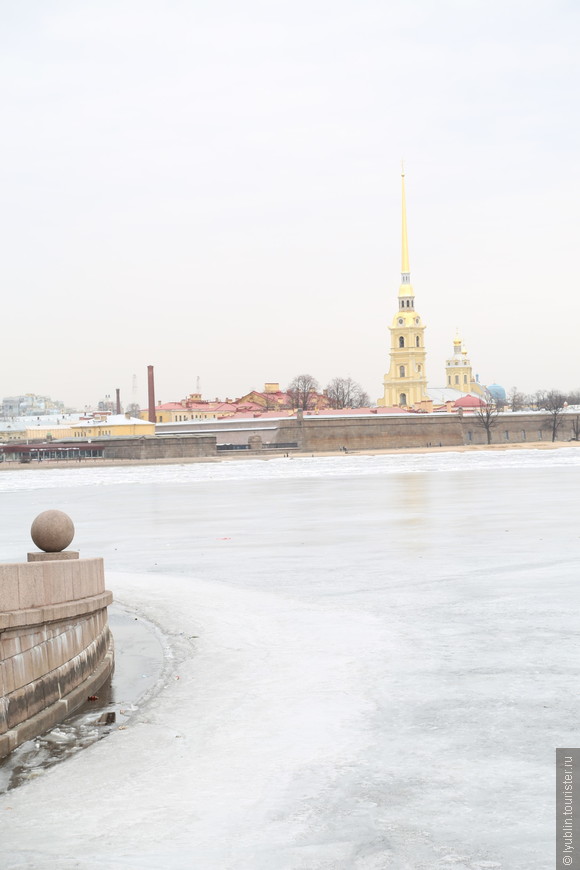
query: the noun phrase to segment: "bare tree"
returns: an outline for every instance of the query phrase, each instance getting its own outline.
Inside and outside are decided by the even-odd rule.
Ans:
[[[370,404],[370,399],[368,395],[359,384],[350,377],[344,378],[340,377],[336,377],[326,386],[325,393],[330,403],[332,408],[338,409],[345,408],[355,408],[368,407]]]
[[[526,396],[522,393],[517,390],[517,387],[514,386],[511,390],[508,396],[508,402],[510,406],[512,412],[518,411],[522,409],[526,403]]]
[[[265,407],[266,411],[279,410],[281,406],[279,402],[269,393],[265,393]]]
[[[530,396],[532,407],[536,410],[541,410],[544,406],[546,399],[547,394],[545,390],[539,390],[534,393]]]
[[[500,406],[493,394],[486,390],[484,400],[485,403],[475,410],[474,416],[477,421],[485,430],[487,438],[487,443],[491,445],[492,437],[492,429],[497,425],[503,404]]]
[[[309,410],[315,406],[317,394],[319,390],[319,385],[315,378],[307,373],[294,377],[286,391],[290,395],[294,409]]]
[[[552,438],[552,442],[556,441],[558,431],[563,421],[563,417],[567,403],[565,395],[556,390],[551,390],[547,392],[540,392],[536,394],[537,402],[537,408],[547,411],[550,415],[549,427],[551,431]]]
[[[580,416],[576,415],[572,420],[572,430],[573,436],[572,440],[579,441],[580,439]]]

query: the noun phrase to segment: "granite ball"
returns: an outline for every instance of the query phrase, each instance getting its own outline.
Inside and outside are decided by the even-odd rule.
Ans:
[[[48,553],[54,553],[63,551],[69,546],[73,539],[75,530],[71,518],[64,512],[57,510],[48,510],[41,513],[36,517],[31,526],[31,536],[34,543],[38,548]]]

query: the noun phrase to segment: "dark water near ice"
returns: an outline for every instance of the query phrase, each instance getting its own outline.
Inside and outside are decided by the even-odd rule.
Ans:
[[[97,702],[87,702],[68,718],[46,733],[24,743],[0,763],[0,794],[41,775],[44,771],[104,737],[116,728],[125,727],[139,707],[140,701],[150,693],[159,682],[163,667],[163,648],[158,632],[152,624],[130,612],[113,605],[109,610],[109,622],[115,642],[115,671],[99,690]],[[98,723],[107,713],[114,714],[115,721],[109,724]]]

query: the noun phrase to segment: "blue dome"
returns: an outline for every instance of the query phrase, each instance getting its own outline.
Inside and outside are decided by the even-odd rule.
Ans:
[[[493,384],[486,387],[487,391],[497,400],[506,402],[507,398],[506,391],[504,387],[497,384]]]

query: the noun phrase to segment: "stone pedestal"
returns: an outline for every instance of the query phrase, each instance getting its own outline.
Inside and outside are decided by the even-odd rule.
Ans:
[[[58,561],[66,560],[79,559],[79,551],[74,551],[64,550],[66,551],[52,553],[36,551],[27,553],[27,561],[30,562],[53,561],[60,560]]]

